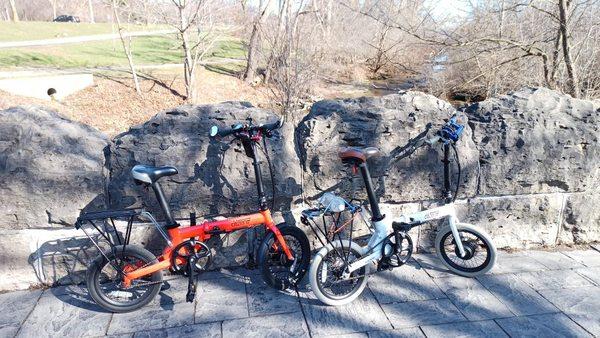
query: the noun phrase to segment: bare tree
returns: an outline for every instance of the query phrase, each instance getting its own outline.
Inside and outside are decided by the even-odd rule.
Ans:
[[[134,64],[133,57],[131,50],[131,37],[125,38],[124,33],[124,28],[122,24],[121,25],[120,14],[118,8],[119,6],[117,2],[119,0],[111,0],[111,5],[112,7],[114,20],[117,25],[119,35],[123,49],[128,61],[129,66],[132,76],[133,83],[137,94],[141,96],[142,92],[140,88],[139,80],[137,74]],[[125,6],[128,4],[121,0],[121,4]]]
[[[90,23],[95,23],[95,18],[94,11],[93,0],[88,0],[88,4],[89,16]]]
[[[560,41],[562,42],[563,56],[568,76],[567,91],[574,97],[579,97],[580,93],[578,80],[576,71],[574,67],[571,55],[569,28],[570,20],[569,16],[571,0],[558,0],[558,7],[560,22]]]
[[[586,54],[593,60],[598,58],[598,47],[585,42],[599,36],[597,19],[600,12],[598,1],[584,0],[492,0],[484,2],[473,2],[470,15],[455,22],[440,22],[426,10],[421,13],[422,20],[416,24],[388,15],[389,11],[378,11],[381,1],[355,6],[355,10],[366,16],[403,33],[434,49],[437,60],[432,58],[432,64],[439,68],[436,75],[443,76],[448,92],[469,91],[486,96],[525,85],[540,85],[561,89],[575,97],[591,94],[589,88],[582,94],[581,84],[596,83],[595,76],[586,71],[584,80],[577,77],[584,72],[577,70],[583,66],[582,58],[574,56]],[[588,17],[591,22],[584,22]],[[578,50],[573,52],[575,45]]]
[[[150,21],[151,12],[150,7],[149,1],[145,0],[141,0],[142,7],[143,9],[144,19],[144,23],[147,27],[149,25]]]
[[[56,18],[57,16],[57,0],[48,0],[50,4],[52,7],[52,20]]]
[[[253,82],[255,78],[258,65],[258,57],[260,53],[260,40],[262,25],[266,15],[270,2],[270,0],[259,0],[257,11],[253,21],[251,34],[248,45],[247,63],[243,78],[247,83]]]
[[[196,67],[212,48],[214,44],[218,39],[218,32],[214,25],[218,10],[217,6],[212,6],[211,0],[171,0],[172,7],[164,8],[162,15],[165,22],[175,28],[177,32],[177,38],[183,53],[184,79],[187,100],[191,102],[197,102],[196,79]],[[175,12],[174,16],[171,13],[174,6]]]
[[[270,53],[268,67],[269,72],[268,83],[275,104],[280,107],[283,116],[294,118],[293,113],[299,106],[300,101],[306,97],[316,74],[316,68],[319,63],[322,45],[310,43],[308,37],[314,36],[316,28],[311,23],[305,4],[302,0],[294,3],[290,0],[285,0],[280,3],[279,16],[276,25],[276,29],[270,29],[271,33],[267,38],[268,46]]]
[[[18,11],[16,5],[15,0],[9,0],[9,4],[11,9],[12,16],[12,20],[15,22],[19,22],[20,21]]]

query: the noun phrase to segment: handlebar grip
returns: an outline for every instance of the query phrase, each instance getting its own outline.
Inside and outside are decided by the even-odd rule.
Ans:
[[[282,126],[282,122],[281,120],[277,120],[277,121],[271,123],[263,124],[259,125],[258,128],[264,131],[271,131],[279,128]]]
[[[242,127],[241,123],[230,128],[219,129],[219,127],[215,125],[212,126],[210,130],[209,136],[212,138],[219,136],[220,137],[225,137],[235,133],[243,129],[243,125]]]
[[[213,125],[210,130],[209,135],[212,138],[219,136],[220,137],[224,137],[243,131],[249,132],[260,131],[268,135],[272,131],[282,126],[281,119],[271,123],[266,124],[262,124],[255,126],[239,124],[235,125],[231,128],[225,128],[221,129],[217,126]]]

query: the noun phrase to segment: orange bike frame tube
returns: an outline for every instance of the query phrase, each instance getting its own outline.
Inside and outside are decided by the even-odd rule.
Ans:
[[[151,274],[158,271],[168,269],[171,265],[171,251],[178,245],[187,239],[197,237],[201,241],[205,241],[214,234],[230,233],[239,230],[252,228],[264,224],[269,230],[273,232],[277,241],[284,252],[288,259],[293,260],[294,258],[285,241],[281,233],[273,221],[270,210],[267,209],[256,213],[210,222],[206,222],[198,225],[181,228],[176,228],[168,230],[172,242],[172,246],[165,249],[163,255],[159,257],[159,262],[136,270],[126,274],[124,277],[124,285],[130,285],[131,281]]]

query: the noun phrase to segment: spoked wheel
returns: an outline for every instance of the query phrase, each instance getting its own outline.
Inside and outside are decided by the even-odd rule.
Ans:
[[[445,264],[450,270],[462,276],[471,277],[483,274],[489,271],[495,263],[496,259],[496,249],[488,234],[470,225],[462,224],[456,226],[464,249],[464,255],[461,255],[450,227],[446,227],[438,233],[435,240],[437,255]]]
[[[361,250],[358,244],[349,242],[343,243],[338,241],[328,245],[319,251],[311,264],[309,276],[311,288],[313,292],[319,300],[328,305],[341,305],[349,303],[358,297],[365,288],[367,280],[367,268],[363,267],[351,273],[347,279],[342,276],[346,270],[347,265],[360,259],[361,257]]]
[[[134,280],[128,288],[123,285],[123,273],[131,272],[145,266],[158,262],[155,256],[145,249],[135,246],[129,245],[124,247],[118,247],[114,254],[111,252],[105,252],[106,258],[102,255],[93,261],[88,268],[86,276],[87,284],[90,295],[95,302],[106,310],[113,312],[128,312],[136,310],[149,303],[156,295],[160,290],[162,282],[162,272],[159,271],[140,279]]]
[[[307,271],[310,261],[310,244],[306,235],[301,229],[291,226],[284,226],[279,229],[284,239],[294,258],[293,260],[289,260],[273,234],[271,233],[267,235],[261,244],[258,256],[258,260],[264,280],[270,286],[276,289],[284,290],[296,285],[300,281]]]

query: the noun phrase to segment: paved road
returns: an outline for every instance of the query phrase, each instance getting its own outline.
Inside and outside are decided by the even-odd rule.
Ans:
[[[174,336],[217,337],[278,337],[282,336],[305,337],[450,337],[463,336],[486,337],[581,337],[600,336],[600,251],[586,250],[559,252],[532,251],[514,254],[501,254],[496,268],[492,273],[476,279],[458,277],[441,268],[436,258],[430,255],[415,255],[416,260],[403,267],[373,276],[363,295],[350,305],[339,307],[322,306],[305,287],[293,292],[278,292],[265,286],[256,272],[243,269],[207,273],[202,276],[195,303],[185,303],[186,280],[180,278],[170,281],[168,286],[152,304],[134,313],[114,314],[103,312],[90,302],[83,287],[71,286],[46,290],[13,292],[0,295],[0,337],[70,337],[93,336],[143,337]]]

